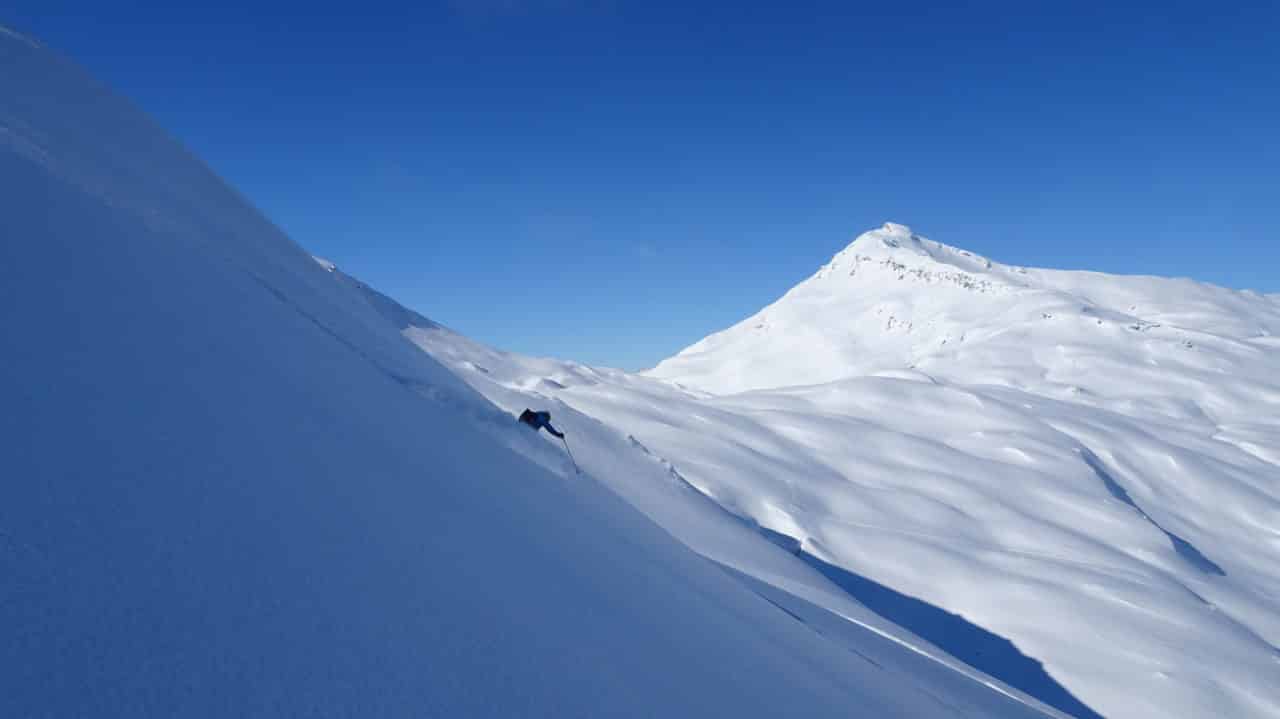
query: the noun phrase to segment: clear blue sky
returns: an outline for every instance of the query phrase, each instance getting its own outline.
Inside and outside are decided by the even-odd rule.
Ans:
[[[862,230],[892,219],[943,242],[1016,264],[1188,276],[1231,286],[1280,292],[1280,3],[1195,2],[792,3],[551,0],[457,0],[441,3],[280,3],[231,0],[197,10],[170,2],[105,3],[11,0],[0,5],[0,20],[68,54],[148,111],[305,246],[432,318],[501,348],[629,368],[644,367],[760,308],[808,275]]]

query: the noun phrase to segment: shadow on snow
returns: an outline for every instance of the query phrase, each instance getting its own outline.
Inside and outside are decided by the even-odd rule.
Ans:
[[[1076,698],[1045,671],[1042,663],[1023,654],[1008,640],[967,621],[961,617],[918,599],[905,595],[867,578],[823,561],[802,551],[796,551],[797,555],[874,612],[930,642],[971,666],[1057,709],[1080,719],[1103,719],[1100,715]]]
[[[1206,574],[1225,576],[1225,571],[1188,541],[1166,529],[1150,516],[1136,503],[1125,489],[1107,470],[1104,464],[1094,453],[1086,449],[1081,452],[1082,457],[1102,482],[1112,497],[1126,504],[1134,510],[1144,519],[1165,535],[1171,543],[1176,553],[1187,562]]]

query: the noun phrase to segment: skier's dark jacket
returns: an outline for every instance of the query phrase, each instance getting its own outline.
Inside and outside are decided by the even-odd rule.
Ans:
[[[554,428],[550,423],[550,413],[546,411],[535,412],[529,409],[525,409],[519,417],[519,421],[528,425],[537,430],[544,428],[555,437],[564,439],[565,435]]]

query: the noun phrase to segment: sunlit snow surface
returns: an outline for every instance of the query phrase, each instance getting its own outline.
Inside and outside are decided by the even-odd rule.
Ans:
[[[535,404],[553,409],[587,467],[627,495],[629,480],[611,450],[596,454],[605,428],[631,438],[671,472],[731,512],[795,540],[815,558],[962,617],[1011,641],[1092,710],[1111,717],[1263,717],[1280,715],[1280,380],[1280,296],[1234,291],[1184,280],[1014,268],[918,237],[904,226],[891,224],[863,235],[785,297],[736,326],[707,338],[642,375],[496,352],[431,323],[404,322],[404,334],[509,411]]]
[[[0,31],[0,186],[3,190],[0,310],[0,717],[474,717],[721,716],[1030,717],[1054,712],[961,664],[847,598],[835,583],[681,481],[672,468],[608,426],[559,410],[588,473],[574,474],[559,448],[542,441],[457,378],[482,375],[480,365],[443,367],[404,338],[442,330],[378,298],[310,257],[139,112],[39,45]],[[490,384],[486,390],[510,407],[533,395]]]

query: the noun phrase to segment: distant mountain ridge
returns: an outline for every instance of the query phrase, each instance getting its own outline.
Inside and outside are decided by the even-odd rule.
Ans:
[[[754,315],[725,330],[714,333],[644,373],[717,394],[826,382],[883,370],[910,368],[956,380],[1018,384],[1027,375],[1051,374],[1065,384],[1086,387],[1094,383],[1087,374],[1064,372],[1062,363],[1026,356],[1033,347],[1063,346],[1065,355],[1103,352],[1146,360],[1154,351],[1195,350],[1200,353],[1170,354],[1171,360],[1196,371],[1239,370],[1239,353],[1256,354],[1275,346],[1280,336],[1280,296],[1225,289],[1189,280],[1038,269],[1004,265],[981,256],[920,237],[902,225],[891,223],[863,234],[810,277]]]

